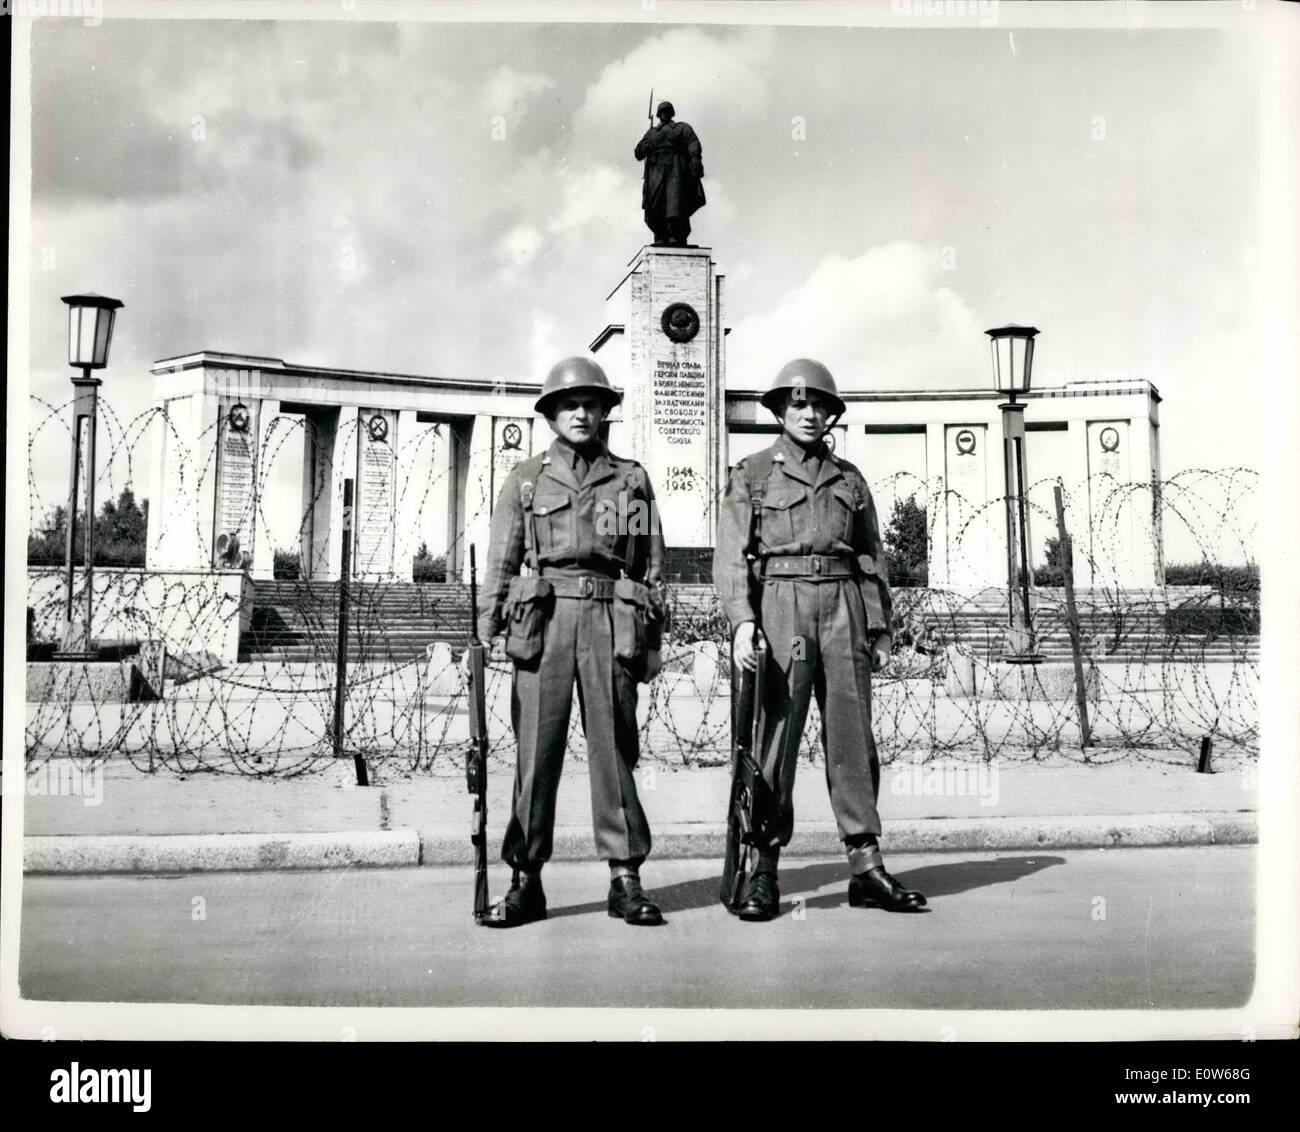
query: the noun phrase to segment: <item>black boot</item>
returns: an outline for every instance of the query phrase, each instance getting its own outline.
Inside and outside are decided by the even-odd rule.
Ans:
[[[755,873],[750,880],[737,913],[740,919],[755,922],[770,921],[777,916],[779,908],[779,886],[776,872],[764,870]]]
[[[850,880],[848,896],[851,907],[876,907],[893,912],[913,912],[926,905],[926,898],[918,891],[907,889],[897,882],[881,865],[860,874],[854,874]]]
[[[663,918],[657,905],[648,899],[643,892],[638,875],[625,873],[612,876],[608,898],[608,916],[623,919],[626,923],[639,926],[655,926],[663,923]]]
[[[540,878],[540,872],[526,872],[516,869],[513,875],[511,886],[504,898],[491,909],[488,916],[481,922],[485,926],[501,928],[518,926],[547,918],[546,899]]]

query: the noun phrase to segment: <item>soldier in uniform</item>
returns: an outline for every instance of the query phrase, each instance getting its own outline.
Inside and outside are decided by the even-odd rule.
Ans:
[[[737,912],[743,920],[766,921],[778,915],[778,860],[793,831],[793,788],[800,742],[811,695],[817,695],[831,804],[849,861],[849,904],[912,912],[926,904],[923,894],[905,888],[885,871],[878,843],[881,827],[877,804],[880,770],[871,721],[871,676],[890,661],[891,600],[875,506],[864,476],[853,464],[832,454],[822,438],[845,408],[827,367],[806,358],[785,364],[761,400],[782,424],[782,436],[768,449],[739,461],[731,471],[720,518],[714,562],[714,581],[734,635],[734,663],[755,671],[754,630],[758,620],[770,649],[764,698],[767,722],[756,755],[776,806],[770,843],[763,846]]]
[[[560,361],[550,372],[534,408],[545,416],[557,437],[547,451],[524,460],[509,473],[492,516],[487,564],[478,611],[480,636],[487,641],[505,631],[505,651],[513,661],[512,718],[518,749],[511,815],[501,855],[513,868],[512,885],[488,924],[510,927],[545,918],[547,906],[539,874],[551,854],[556,799],[576,683],[587,744],[594,829],[598,852],[610,865],[609,913],[637,926],[662,923],[661,912],[640,888],[639,867],[651,850],[651,836],[632,773],[638,758],[637,684],[657,675],[665,605],[662,578],[663,543],[649,477],[640,463],[611,454],[600,439],[601,422],[621,398],[597,364],[579,356]]]

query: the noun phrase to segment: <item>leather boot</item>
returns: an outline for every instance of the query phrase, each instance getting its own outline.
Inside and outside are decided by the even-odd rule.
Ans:
[[[484,926],[500,928],[514,927],[547,918],[546,898],[543,890],[539,872],[531,873],[516,870],[513,876],[511,887],[501,901],[492,908],[488,916],[481,922]]]
[[[913,912],[926,905],[926,898],[918,891],[907,889],[896,881],[881,865],[862,873],[853,875],[850,880],[848,892],[850,907],[876,907],[893,912]]]
[[[779,886],[776,872],[763,870],[755,873],[750,879],[741,904],[736,913],[740,919],[753,922],[770,921],[777,916],[779,908]]]
[[[608,913],[610,917],[621,918],[628,924],[639,926],[655,926],[663,923],[663,917],[657,905],[645,896],[638,877],[634,874],[624,873],[612,877],[608,897]]]

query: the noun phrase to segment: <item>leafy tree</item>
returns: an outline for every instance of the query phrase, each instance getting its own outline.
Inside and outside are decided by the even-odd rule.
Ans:
[[[926,585],[928,577],[928,529],[926,508],[918,504],[914,494],[905,499],[895,500],[889,523],[883,537],[887,552],[890,583],[894,585]]]
[[[128,487],[121,492],[116,500],[108,499],[103,504],[95,525],[94,561],[97,566],[143,566],[146,558],[148,515],[148,500],[137,502],[133,491]],[[65,562],[68,515],[66,506],[58,505],[47,516],[44,526],[28,534],[28,563],[35,565],[56,565]],[[75,563],[84,563],[85,545],[85,511],[77,515],[73,554]]]

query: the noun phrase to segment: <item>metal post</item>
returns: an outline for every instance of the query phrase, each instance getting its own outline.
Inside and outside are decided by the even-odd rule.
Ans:
[[[85,624],[85,652],[88,657],[93,651],[92,611],[93,607],[93,567],[95,512],[97,407],[97,391],[100,383],[98,379],[92,379],[88,367],[84,372],[84,378],[89,387],[89,405],[87,429],[85,489],[86,499],[84,584]]]
[[[1027,520],[1026,511],[1026,487],[1024,469],[1024,438],[1023,433],[1015,438],[1016,470],[1016,493],[1019,527],[1019,543],[1024,626],[1031,651],[1033,630],[1031,618]]]
[[[95,481],[96,453],[97,392],[101,380],[92,377],[90,367],[84,367],[82,376],[72,378],[74,389],[71,466],[68,523],[65,559],[67,577],[64,634],[56,659],[87,659],[94,654],[92,632]],[[83,536],[85,543],[84,574],[84,624],[78,624],[75,611],[75,538],[79,497],[83,478],[81,452],[83,434],[86,446],[84,465],[85,517]]]
[[[354,480],[345,477],[343,488],[343,522],[338,607],[338,627],[336,661],[336,679],[333,742],[335,758],[344,755],[344,730],[347,695],[346,685],[348,621],[353,520],[353,498]],[[360,752],[353,752],[358,786],[368,786],[368,776],[364,759]]]
[[[1061,559],[1064,564],[1063,577],[1067,610],[1067,623],[1072,650],[1076,689],[1076,700],[1083,748],[1091,745],[1090,721],[1088,712],[1086,681],[1082,662],[1081,631],[1075,599],[1072,571],[1073,565],[1072,541],[1065,524],[1062,487],[1059,483],[1053,488]]]

